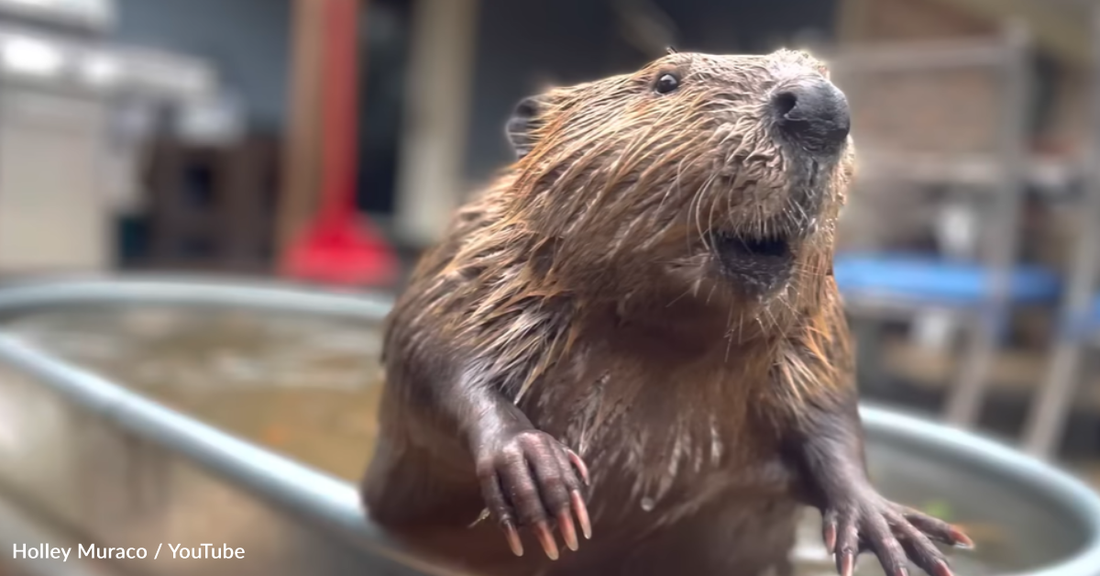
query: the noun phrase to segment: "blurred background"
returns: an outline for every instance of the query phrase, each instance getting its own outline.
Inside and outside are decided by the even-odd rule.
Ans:
[[[133,403],[120,410],[67,370],[74,367],[238,438],[346,482],[356,482],[367,462],[379,379],[377,308],[355,308],[347,317],[245,312],[247,299],[326,311],[315,290],[388,296],[397,292],[417,255],[439,237],[452,211],[512,158],[502,130],[516,101],[544,89],[636,69],[672,46],[681,51],[760,54],[782,47],[805,48],[827,61],[851,104],[861,172],[843,217],[836,269],[860,349],[859,382],[864,399],[964,430],[991,435],[1100,489],[1100,377],[1094,345],[1100,343],[1100,119],[1100,28],[1093,0],[416,0],[0,0],[0,520],[0,543],[40,543],[26,534],[135,546],[144,538],[193,538],[195,546],[221,533],[274,558],[277,542],[301,552],[302,563],[248,564],[259,573],[336,573],[356,556],[347,550],[320,553],[314,532],[281,532],[247,479],[233,488],[198,471],[232,466],[190,445],[141,418],[167,418]],[[950,498],[927,505],[971,523],[1002,559],[984,556],[972,574],[1043,566],[1084,547],[1091,537],[1043,507],[1000,513],[988,498],[1046,501],[958,479]],[[902,494],[928,493],[929,468],[884,456]],[[0,572],[63,574],[57,562],[24,562],[0,549]],[[301,299],[246,291],[273,282],[302,291]],[[129,573],[185,573],[187,569],[127,561]],[[178,277],[229,286],[221,297],[190,284],[172,284]],[[1023,546],[1008,526],[1030,524],[1035,551]],[[188,298],[208,302],[225,296],[230,308],[182,306]],[[81,573],[124,573],[111,563]],[[878,453],[910,454],[886,442]],[[116,284],[112,278],[155,280]]]

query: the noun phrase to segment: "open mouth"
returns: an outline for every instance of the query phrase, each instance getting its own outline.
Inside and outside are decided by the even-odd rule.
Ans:
[[[737,234],[722,233],[715,236],[714,248],[724,273],[731,277],[749,291],[760,293],[770,291],[784,284],[789,278],[794,258],[791,241],[785,236],[765,237],[755,237]]]

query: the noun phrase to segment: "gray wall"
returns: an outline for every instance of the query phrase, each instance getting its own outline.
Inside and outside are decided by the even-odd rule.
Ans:
[[[825,40],[830,39],[835,29],[835,17],[840,0],[776,0],[766,2],[695,0],[657,0],[677,23],[681,32],[677,48],[683,50],[694,50],[719,53],[761,53],[773,50],[802,30],[813,29]]]
[[[475,183],[486,178],[509,157],[510,152],[503,137],[507,114],[519,99],[536,91],[540,80],[545,78],[564,83],[574,83],[605,74],[602,55],[605,51],[607,32],[613,21],[611,13],[603,0],[482,0],[477,31],[476,64],[469,142],[466,158],[467,176]]]
[[[214,62],[225,81],[245,99],[251,121],[266,127],[281,127],[285,113],[288,75],[290,8],[289,0],[118,0],[119,25],[114,37],[119,41],[175,50],[207,58]]]
[[[607,0],[483,0],[478,27],[477,63],[466,168],[471,187],[480,184],[511,158],[502,131],[509,111],[519,99],[537,89],[540,77],[567,84],[628,71],[651,59],[630,47],[618,36],[616,20]],[[768,51],[802,29],[814,29],[827,41],[833,29],[837,0],[782,0],[771,2],[696,0],[657,0],[678,28],[677,49],[723,53]]]

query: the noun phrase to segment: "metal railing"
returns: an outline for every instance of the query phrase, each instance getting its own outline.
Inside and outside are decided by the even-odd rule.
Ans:
[[[420,560],[397,546],[368,520],[353,485],[220,431],[0,331],[0,369],[11,370],[29,379],[20,394],[48,395],[47,402],[66,405],[65,416],[47,419],[63,434],[67,417],[81,438],[58,434],[59,457],[80,461],[79,454],[90,452],[101,465],[125,468],[126,483],[110,478],[101,492],[81,473],[91,469],[69,469],[81,494],[75,497],[58,496],[56,487],[36,487],[37,475],[23,472],[27,462],[0,453],[0,491],[13,488],[39,505],[53,505],[69,525],[108,546],[134,546],[188,538],[187,530],[148,521],[192,505],[203,514],[231,505],[235,513],[250,514],[247,530],[234,532],[216,520],[192,532],[203,543],[254,535],[254,542],[272,538],[271,555],[246,564],[190,564],[203,575],[360,574],[458,574]],[[863,406],[861,412],[867,434],[936,453],[958,466],[984,470],[1003,481],[1026,487],[1034,497],[1059,509],[1087,536],[1079,554],[1045,570],[1029,572],[1033,576],[1100,576],[1100,499],[1083,482],[999,443],[882,408]],[[392,302],[385,296],[319,293],[261,284],[223,284],[182,279],[76,280],[0,287],[0,316],[43,307],[113,303],[216,306],[327,314],[379,322]],[[125,518],[116,509],[110,518],[72,509],[75,501],[112,499],[147,501]],[[130,459],[110,460],[101,449],[120,444],[82,443],[99,434],[86,426],[93,420],[112,436],[125,436]],[[135,566],[149,574],[183,574],[192,572],[149,562]],[[170,494],[146,498],[143,480],[149,475]],[[0,393],[9,381],[0,377]]]

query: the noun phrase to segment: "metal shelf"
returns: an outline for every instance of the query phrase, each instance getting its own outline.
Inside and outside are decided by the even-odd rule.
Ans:
[[[104,32],[114,28],[117,16],[116,6],[113,0],[0,0],[0,16],[7,16],[40,23],[73,27],[96,32]]]
[[[0,78],[15,83],[50,89],[73,90],[107,94],[122,92],[131,92],[158,97],[183,100],[207,96],[213,92],[216,82],[216,74],[211,66],[197,58],[156,50],[87,42],[67,38],[60,34],[45,33],[22,26],[0,25]]]

